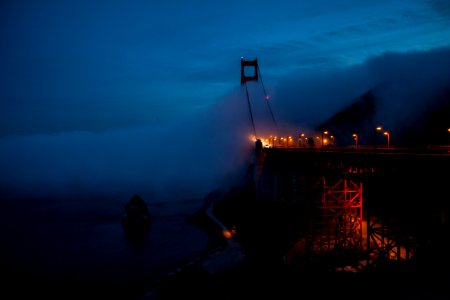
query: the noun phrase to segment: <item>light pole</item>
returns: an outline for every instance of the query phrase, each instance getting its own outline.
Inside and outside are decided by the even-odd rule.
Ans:
[[[292,137],[290,136],[288,136],[287,143],[287,147],[289,147],[291,140],[292,142]]]
[[[387,137],[387,143],[389,149],[390,147],[390,132],[389,131],[385,131],[383,134]]]
[[[450,135],[450,128],[448,128],[447,131]],[[448,140],[450,145],[450,139],[447,138],[447,142]]]
[[[377,140],[377,131],[381,131],[382,129],[382,127],[381,126],[377,126],[376,128],[375,126],[374,133],[374,143],[376,149],[377,147],[377,143],[378,145]]]
[[[353,135],[355,142],[355,148],[358,148],[358,134],[354,133]]]
[[[323,130],[322,135],[321,144],[323,148],[324,146],[324,134],[327,135],[328,133],[328,131],[324,131]]]
[[[303,144],[303,139],[305,135],[306,134],[302,133],[299,135],[299,147],[301,147],[305,144]]]

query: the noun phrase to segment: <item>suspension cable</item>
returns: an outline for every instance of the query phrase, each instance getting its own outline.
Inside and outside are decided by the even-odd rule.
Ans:
[[[255,125],[252,111],[251,106],[249,94],[247,84],[245,81],[246,94],[249,108],[249,110],[250,116],[253,128],[255,139],[257,139],[256,129]]]
[[[278,136],[279,134],[279,130],[278,125],[275,119],[272,109],[270,105],[269,98],[269,96],[266,91],[263,81],[259,66],[258,65],[258,70],[259,76],[261,83],[263,89],[265,102],[266,102],[268,107],[273,121],[276,128],[277,134]]]

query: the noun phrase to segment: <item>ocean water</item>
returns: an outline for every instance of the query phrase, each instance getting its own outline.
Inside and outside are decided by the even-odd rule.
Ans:
[[[186,217],[202,206],[202,198],[191,198],[154,203],[144,198],[154,218],[150,231],[142,239],[130,239],[125,232],[120,221],[124,213],[124,205],[130,199],[124,198],[112,199],[100,198],[80,199],[17,199],[9,201],[0,201],[0,264],[4,287],[0,291],[0,299],[21,299],[30,295],[62,299],[91,296],[121,299],[134,299],[144,292],[148,283],[157,275],[201,255],[207,246],[208,236],[203,230],[186,222]],[[1,296],[7,294],[7,298]]]

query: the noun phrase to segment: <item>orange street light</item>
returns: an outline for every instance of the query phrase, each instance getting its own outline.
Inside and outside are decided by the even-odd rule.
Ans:
[[[389,131],[385,131],[383,134],[387,137],[388,148],[390,148],[390,132]]]
[[[224,229],[222,230],[222,234],[226,239],[230,239],[232,238],[234,234],[232,230]]]
[[[300,133],[299,136],[298,141],[298,145],[299,147],[303,146],[303,139],[305,135],[304,133]]]
[[[354,137],[355,143],[355,147],[358,148],[358,134],[354,133],[352,136]]]
[[[381,131],[383,129],[382,126],[376,126],[374,130],[374,145],[376,149],[378,143],[377,142],[377,131]]]
[[[321,143],[322,141],[322,148],[324,145],[324,134],[327,135],[328,135],[328,131],[323,131],[322,134],[322,138]]]

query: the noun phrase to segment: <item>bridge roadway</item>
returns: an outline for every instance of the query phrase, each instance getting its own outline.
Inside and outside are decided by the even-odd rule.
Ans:
[[[365,190],[370,189],[367,193],[366,201],[378,202],[389,201],[401,202],[401,200],[412,202],[423,202],[426,198],[429,203],[438,201],[441,205],[448,206],[448,185],[450,181],[450,153],[448,148],[429,148],[425,149],[411,148],[287,148],[257,148],[255,158],[255,178],[259,198],[275,200],[282,198],[295,201],[299,196],[300,191],[304,190],[315,180],[325,177],[330,181],[335,181],[341,179],[350,179],[361,183],[365,186]],[[382,190],[386,195],[380,196]],[[376,200],[370,196],[377,195]],[[418,199],[421,195],[425,199]]]
[[[441,174],[443,177],[448,176],[448,172],[450,167],[450,147],[408,148],[393,148],[371,147],[352,148],[350,147],[300,148],[288,147],[277,147],[273,148],[256,148],[256,166],[257,176],[261,176],[263,172],[292,173],[294,169],[296,173],[302,173],[306,175],[318,173],[342,175],[351,173],[362,175],[370,173],[375,173],[387,175],[390,173],[398,173],[419,174],[423,172],[428,173]]]
[[[357,147],[353,146],[334,147],[330,146],[322,147],[305,147],[291,146],[287,147],[281,146],[269,147],[265,147],[265,149],[273,149],[285,151],[300,151],[329,152],[337,152],[341,153],[345,152],[354,153],[380,153],[393,154],[397,153],[412,154],[437,154],[450,155],[450,145],[435,146],[421,147],[413,147],[409,148],[405,147],[396,147],[376,146],[365,145]]]

